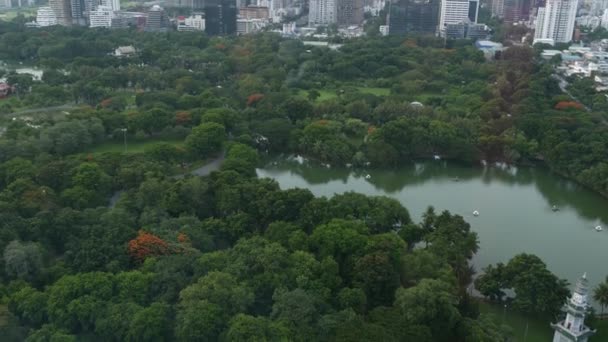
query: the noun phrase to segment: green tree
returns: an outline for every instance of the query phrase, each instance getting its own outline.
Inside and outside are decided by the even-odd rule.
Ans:
[[[211,303],[206,300],[200,300],[187,303],[177,311],[175,335],[179,341],[210,341],[217,340],[219,335],[223,330],[225,325],[226,313],[221,309],[219,305]]]
[[[192,129],[192,131],[185,140],[186,145],[191,152],[200,157],[205,158],[210,156],[219,152],[225,139],[225,130],[224,126],[216,123],[202,123],[202,124]]]
[[[4,250],[3,256],[6,274],[13,278],[17,278],[27,280],[31,280],[35,279],[41,270],[43,265],[43,255],[40,245],[30,242],[23,243],[17,240],[14,240],[8,244]]]
[[[170,305],[163,303],[153,303],[150,306],[139,311],[134,315],[130,323],[129,329],[127,334],[126,341],[165,341],[170,339],[172,335],[171,313],[171,309]]]
[[[605,281],[599,284],[593,291],[593,298],[601,307],[601,315],[605,314],[604,313],[604,309],[608,304],[608,276]]]

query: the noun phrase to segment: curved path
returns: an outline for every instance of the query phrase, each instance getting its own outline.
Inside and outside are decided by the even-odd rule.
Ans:
[[[189,174],[197,176],[208,176],[211,172],[219,170],[225,158],[225,151],[223,151],[218,157],[198,168],[186,173],[179,174],[173,177],[175,179],[180,179]],[[109,201],[108,207],[113,208],[116,204],[124,190],[117,190],[112,196]]]

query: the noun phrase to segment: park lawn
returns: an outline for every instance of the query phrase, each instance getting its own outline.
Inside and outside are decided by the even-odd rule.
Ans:
[[[376,95],[377,96],[386,96],[390,95],[390,88],[364,87],[355,87],[360,93]],[[337,93],[336,90],[324,89],[320,89],[322,90],[317,90],[320,95],[315,101],[318,102],[331,99],[337,97]],[[303,97],[308,98],[308,90],[299,90],[297,94]]]
[[[166,143],[170,144],[174,146],[183,146],[183,139],[150,139],[143,141],[131,141],[127,140],[127,154],[131,154],[142,153],[148,148],[158,143]],[[124,152],[124,143],[121,141],[114,141],[110,142],[107,142],[91,147],[87,149],[86,153],[94,153],[117,152]]]
[[[32,8],[21,8],[19,9],[8,9],[0,11],[0,20],[9,21],[10,21],[16,17],[20,14],[22,14],[26,17],[31,16],[36,16],[37,10],[38,9]]]
[[[378,96],[386,96],[390,95],[391,90],[388,88],[367,87],[357,87],[358,90],[362,93],[370,94]]]
[[[528,317],[525,315],[507,308],[505,316],[505,324],[509,325],[513,330],[515,341],[524,341],[524,337],[526,328],[526,321],[528,321],[528,330],[526,342],[544,342],[552,340],[553,332],[552,328],[550,327],[551,319],[549,318],[544,319],[540,317]],[[497,324],[501,324],[503,316],[503,306],[484,302],[480,302],[480,312],[486,314],[490,314]]]
[[[595,329],[597,329],[597,333],[592,337],[590,339],[591,342],[598,341],[608,341],[608,319],[603,319],[605,320],[598,320],[596,324],[595,325]]]

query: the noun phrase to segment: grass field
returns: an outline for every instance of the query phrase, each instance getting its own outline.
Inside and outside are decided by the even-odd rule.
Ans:
[[[175,146],[183,146],[183,139],[168,140],[154,139],[143,141],[129,141],[127,138],[127,153],[132,154],[141,153],[154,144],[163,142],[168,143]],[[124,143],[121,141],[117,141],[115,142],[107,142],[99,145],[93,146],[87,149],[86,153],[93,153],[116,152],[125,152]]]
[[[504,313],[504,323],[508,325],[512,328],[515,335],[515,340],[521,342],[543,342],[552,341],[553,331],[550,325],[551,318],[532,317],[534,316],[527,317],[526,315],[507,309]],[[492,315],[496,323],[501,324],[503,321],[503,308],[501,305],[491,304],[484,302],[480,302],[480,312]],[[599,320],[596,324],[597,333],[588,340],[594,342],[608,341],[608,320]],[[528,323],[528,331],[526,339],[524,339],[526,328],[526,323]]]
[[[366,94],[370,94],[378,96],[386,96],[390,95],[390,88],[361,87],[354,87],[360,92]],[[336,90],[323,89],[318,91],[320,95],[315,101],[322,101],[330,99],[337,97],[337,93]],[[300,90],[298,93],[299,95],[304,97],[308,97],[308,90]]]
[[[0,20],[9,21],[10,21],[16,17],[20,14],[22,14],[26,17],[30,17],[34,16],[35,18],[37,11],[37,9],[33,8],[23,8],[19,9],[7,9],[0,11]]]
[[[525,342],[544,342],[552,340],[553,332],[549,324],[550,324],[551,319],[547,318],[545,319],[538,317],[528,317],[515,311],[507,309],[504,315],[504,323],[510,326],[513,330],[516,341],[524,341],[524,337],[526,334],[526,324],[528,321],[528,330]],[[503,312],[504,308],[500,305],[496,305],[482,302],[480,304],[480,311],[483,313],[492,315],[496,323],[501,324],[503,321]]]

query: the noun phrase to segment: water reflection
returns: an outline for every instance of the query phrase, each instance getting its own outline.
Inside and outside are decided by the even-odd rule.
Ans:
[[[472,167],[444,161],[416,163],[405,165],[397,169],[370,169],[360,168],[332,167],[299,157],[280,157],[269,160],[263,170],[270,175],[287,172],[300,177],[310,185],[320,185],[334,181],[338,181],[343,184],[347,184],[351,178],[362,180],[370,184],[377,190],[389,195],[401,192],[407,187],[420,186],[428,182],[441,183],[447,187],[452,183],[464,183],[480,180],[485,186],[496,182],[510,187],[534,185],[545,201],[548,209],[555,205],[561,208],[572,208],[582,217],[588,220],[595,220],[608,223],[608,213],[606,209],[606,199],[573,182],[552,173],[544,167],[523,167],[509,166],[504,164]],[[598,205],[604,207],[598,211]],[[370,179],[365,178],[369,173]]]

